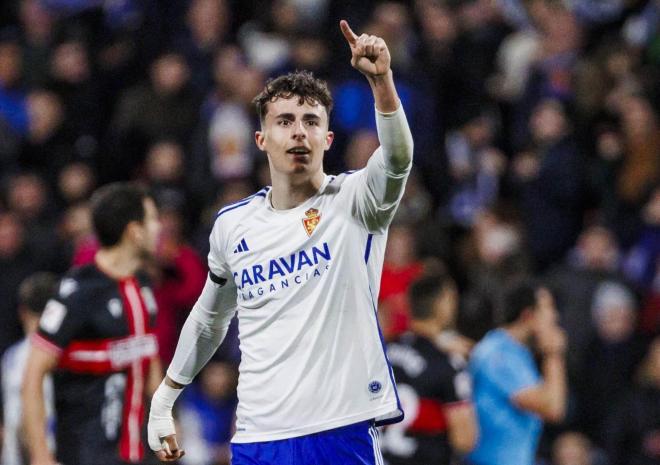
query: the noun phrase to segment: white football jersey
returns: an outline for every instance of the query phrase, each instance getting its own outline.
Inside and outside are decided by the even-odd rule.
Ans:
[[[318,192],[298,207],[288,210],[275,210],[272,206],[269,187],[218,212],[210,238],[209,277],[201,294],[184,324],[176,351],[167,372],[169,378],[182,385],[189,384],[214,353],[225,335],[232,316],[238,312],[241,353],[236,433],[232,441],[237,443],[279,440],[310,434],[372,419],[379,424],[399,421],[403,415],[377,321],[376,307],[388,227],[399,204],[412,163],[413,140],[402,108],[392,113],[376,113],[376,121],[381,146],[370,159],[365,169],[336,176],[326,176]]]
[[[326,430],[373,418],[396,420],[402,416],[392,372],[387,360],[377,320],[376,308],[388,228],[402,194],[410,166],[398,173],[388,173],[380,148],[371,158],[367,168],[356,172],[326,177],[318,193],[297,207],[289,210],[276,210],[271,205],[269,187],[218,212],[210,243],[209,266],[212,273],[233,283],[236,288],[241,353],[236,430],[233,442],[252,442],[284,439]]]

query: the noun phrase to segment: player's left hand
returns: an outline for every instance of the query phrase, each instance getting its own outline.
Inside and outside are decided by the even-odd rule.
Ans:
[[[381,38],[376,36],[364,34],[357,36],[350,27],[347,21],[341,19],[340,26],[342,32],[350,47],[352,55],[351,61],[351,65],[356,69],[368,77],[376,77],[386,75],[390,70],[390,64],[391,60],[389,51],[385,41]]]
[[[179,459],[185,455],[185,451],[179,447],[177,442],[176,435],[172,435],[160,438],[162,449],[155,451],[156,455],[161,462],[166,462],[175,461]]]

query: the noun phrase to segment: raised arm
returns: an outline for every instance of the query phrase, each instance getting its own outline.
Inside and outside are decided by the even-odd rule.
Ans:
[[[391,60],[389,51],[384,40],[376,36],[363,34],[358,37],[352,30],[346,20],[340,20],[340,27],[342,32],[350,47],[352,56],[351,65],[366,77],[372,89],[377,110],[383,113],[390,113],[396,111],[400,104],[399,98],[395,88],[390,64]]]
[[[351,65],[366,77],[372,90],[375,102],[378,137],[381,145],[369,161],[364,174],[366,182],[357,189],[353,211],[370,232],[380,232],[389,225],[405,187],[405,183],[411,167],[413,151],[413,139],[398,95],[394,83],[390,62],[390,55],[386,44],[382,38],[365,34],[358,36],[354,33],[346,21],[341,20],[340,27],[351,51]]]
[[[567,400],[567,379],[565,361],[566,337],[562,329],[555,325],[549,325],[536,334],[542,353],[542,364],[543,383],[515,394],[512,400],[517,407],[537,414],[547,422],[558,423],[562,421],[565,415]]]

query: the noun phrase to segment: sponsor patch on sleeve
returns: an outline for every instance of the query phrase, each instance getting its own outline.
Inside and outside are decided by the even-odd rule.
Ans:
[[[66,306],[59,302],[51,299],[47,304],[41,317],[39,325],[41,329],[48,333],[53,334],[57,332],[60,328],[64,318],[66,316],[67,310]]]

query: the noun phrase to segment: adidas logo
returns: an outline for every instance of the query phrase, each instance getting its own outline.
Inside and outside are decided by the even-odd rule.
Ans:
[[[233,252],[234,254],[237,253],[249,251],[248,245],[247,244],[244,238],[243,238],[238,245],[234,250]]]

